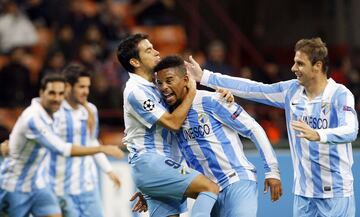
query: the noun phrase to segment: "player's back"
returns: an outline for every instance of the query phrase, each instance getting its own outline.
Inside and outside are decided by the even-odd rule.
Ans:
[[[159,124],[157,124],[158,119],[167,111],[161,98],[160,94],[157,90],[154,84],[135,74],[130,73],[130,78],[127,82],[124,91],[124,109],[125,135],[123,142],[127,147],[131,154],[149,152],[157,153],[166,156],[170,156],[171,154],[169,143],[171,138],[168,130]]]

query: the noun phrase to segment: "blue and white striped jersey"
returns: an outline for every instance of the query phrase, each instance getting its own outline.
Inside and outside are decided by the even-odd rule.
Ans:
[[[13,191],[30,192],[36,189],[40,189],[46,187],[49,183],[49,174],[48,172],[50,160],[50,151],[67,156],[69,156],[71,152],[71,144],[66,143],[54,133],[54,122],[41,105],[38,98],[32,100],[31,105],[23,111],[16,123],[10,135],[9,142],[10,154],[5,159],[1,166],[0,173],[0,187],[5,190],[13,192]]]
[[[312,100],[308,99],[305,93],[304,87],[299,84],[297,80],[290,80],[269,85],[240,78],[236,78],[213,73],[205,70],[201,83],[208,86],[215,87],[213,86],[228,88],[237,96],[284,109],[286,114],[286,119],[291,153],[293,162],[294,172],[294,183],[293,190],[296,195],[318,198],[347,197],[353,194],[353,177],[351,169],[353,162],[352,149],[351,142],[356,139],[358,130],[358,122],[356,113],[354,109],[354,95],[344,86],[337,83],[332,79],[328,79],[328,83],[322,95]],[[320,142],[309,141],[305,139],[301,139],[296,136],[299,132],[294,131],[291,126],[291,120],[303,120],[320,134]]]
[[[130,77],[126,84],[124,91],[124,110],[125,136],[122,142],[127,145],[127,147],[130,152],[130,158],[134,153],[154,152],[169,157],[173,154],[169,143],[171,139],[171,135],[168,129],[164,128],[162,125],[156,123],[167,110],[160,94],[153,83],[146,80],[140,76],[129,72]]]
[[[216,183],[218,183],[221,189],[241,179],[251,180],[256,181],[256,169],[247,159],[243,151],[243,146],[238,134],[251,139],[255,144],[263,161],[266,174],[266,178],[275,178],[280,179],[277,160],[273,149],[262,127],[238,104],[229,105],[221,99],[218,93],[198,90],[195,97],[191,108],[181,130],[177,133],[179,145],[185,159],[190,167],[202,173]]]
[[[94,162],[94,159],[105,172],[109,172],[112,168],[105,155],[102,152],[93,156],[73,157],[65,157],[58,155],[55,153],[51,153],[50,173],[53,178],[53,187],[56,194],[61,195],[67,194],[76,195],[93,190],[97,183],[98,179],[96,166]],[[65,99],[59,111],[54,114],[54,115],[58,121],[55,124],[55,131],[62,139],[68,143],[84,146],[98,146],[99,144],[97,139],[98,131],[98,115],[96,106],[90,103],[89,106],[95,117],[95,124],[92,136],[87,124],[89,114],[85,107],[79,105],[77,109],[73,109]]]

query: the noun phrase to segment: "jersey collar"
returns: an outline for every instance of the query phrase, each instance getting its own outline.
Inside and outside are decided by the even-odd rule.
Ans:
[[[41,104],[40,102],[40,98],[38,96],[37,98],[33,98],[31,102],[31,106],[34,106],[40,113],[40,115],[47,124],[52,124],[53,122],[53,120],[49,115]]]
[[[143,84],[143,85],[155,87],[155,84],[152,82],[147,81],[147,80],[140,76],[134,73],[129,73],[130,79],[136,82],[137,83]]]

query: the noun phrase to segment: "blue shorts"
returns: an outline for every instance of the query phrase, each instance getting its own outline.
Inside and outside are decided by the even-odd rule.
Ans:
[[[187,199],[185,196],[182,201],[172,199],[160,198],[158,199],[146,198],[148,206],[149,214],[150,217],[164,217],[178,214],[183,213],[187,211]]]
[[[82,193],[78,195],[72,195],[58,196],[58,200],[61,208],[62,213],[64,217],[102,217],[103,213],[100,199],[96,189],[88,192]]]
[[[355,201],[354,196],[338,198],[309,198],[297,195],[294,196],[293,215],[295,217],[340,217],[338,216],[345,217],[355,217]]]
[[[0,189],[0,217],[5,216],[6,213],[8,213],[9,203],[7,200],[6,195],[7,195],[7,191],[5,191],[2,189]]]
[[[181,165],[169,158],[155,153],[144,153],[140,155],[135,155],[130,161],[132,169],[132,176],[137,188],[150,200],[149,209],[149,213],[152,213],[155,209],[159,210],[163,213],[167,210],[173,214],[177,214],[184,209],[180,207],[174,208],[178,206],[182,206],[184,199],[184,195],[188,187],[191,183],[200,173],[189,168],[185,173]]]
[[[211,213],[211,217],[256,217],[257,213],[258,199],[258,189],[257,182],[249,180],[240,180],[232,184],[231,184],[221,191]]]
[[[50,215],[61,214],[61,211],[58,202],[54,193],[50,188],[39,189],[31,192],[7,192],[6,196],[9,203],[9,217],[20,217],[27,216],[31,213],[34,216],[46,216]]]

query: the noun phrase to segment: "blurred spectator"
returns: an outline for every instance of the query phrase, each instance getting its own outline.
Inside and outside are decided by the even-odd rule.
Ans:
[[[49,4],[47,4],[51,1],[39,0],[25,0],[24,4],[24,8],[26,13],[33,22],[37,24],[40,24],[48,26],[50,25],[49,8]]]
[[[91,12],[92,13],[88,13],[86,9],[86,5],[87,1],[83,0],[73,0],[69,2],[69,7],[66,11],[65,15],[59,21],[61,26],[64,25],[69,25],[73,31],[75,37],[79,37],[79,39],[81,39],[88,28],[90,26],[96,24],[94,25],[98,25],[101,23],[98,14],[96,10]]]
[[[30,20],[22,13],[15,2],[16,1],[6,0],[2,2],[4,9],[3,13],[0,17],[0,52],[5,53],[9,52],[13,48],[23,46],[30,46],[36,43],[38,38],[36,30],[34,26]]]
[[[82,43],[78,49],[78,53],[77,56],[76,61],[78,61],[92,72],[100,72],[101,66],[101,64],[99,60],[97,59],[96,54],[96,50],[93,49],[92,45],[87,43]]]
[[[213,71],[223,73],[221,74],[226,74],[231,75],[229,74],[234,73],[234,69],[226,63],[226,50],[225,46],[223,42],[219,40],[215,40],[211,42],[207,48],[207,51],[205,63],[204,62],[203,68]]]
[[[11,52],[10,56],[10,60],[8,64],[1,70],[0,75],[0,106],[7,107],[11,107],[24,106],[29,104],[31,99],[33,95],[33,89],[30,82],[30,72],[28,68],[24,65],[23,61],[27,54],[24,48],[14,48]]]
[[[91,89],[91,93],[89,97],[89,101],[90,101],[99,107],[99,108],[104,109],[121,108],[122,106],[122,91],[121,91],[110,86],[108,84],[106,77],[101,73],[95,73],[95,75],[92,81]]]
[[[101,68],[101,73],[106,77],[108,85],[115,88],[122,88],[122,87],[125,83],[124,81],[128,80],[128,74],[127,74],[125,69],[123,69],[118,60],[117,61],[116,51],[114,48],[113,52],[109,53],[107,58]]]
[[[106,51],[105,42],[102,34],[98,26],[94,25],[92,25],[88,27],[85,33],[84,39],[83,41],[93,48],[94,53],[95,51],[96,58],[103,61],[106,55]]]
[[[242,67],[239,72],[239,77],[240,77],[252,80],[253,78],[253,73],[250,67]]]
[[[335,61],[334,68],[330,73],[330,77],[332,78],[337,82],[342,84],[347,85],[349,81],[348,78],[348,73],[350,73],[351,67],[350,57],[346,56],[341,59],[338,59]]]
[[[131,8],[131,14],[135,17],[137,25],[161,25],[178,24],[179,22],[174,14],[175,0],[132,0],[131,3],[132,7]]]
[[[66,63],[65,57],[63,53],[59,50],[49,54],[46,60],[43,68],[40,73],[40,75],[38,81],[40,82],[43,77],[47,74],[52,73],[61,73],[61,72],[64,67]]]
[[[262,83],[270,84],[281,81],[282,79],[280,73],[280,69],[278,65],[274,62],[272,61],[270,61],[266,63],[265,64],[262,68],[262,73],[261,73],[259,81],[264,82]]]
[[[129,31],[127,26],[126,19],[127,19],[126,14],[120,13],[114,6],[114,4],[119,4],[117,3],[113,3],[112,0],[108,0],[105,4],[104,12],[100,14],[100,19],[102,27],[101,28],[103,34],[108,43],[108,49],[115,49],[115,48],[120,40],[122,38],[127,35]]]
[[[50,53],[54,53],[58,51],[61,51],[64,55],[67,62],[71,61],[75,56],[77,54],[73,51],[75,51],[77,47],[76,45],[76,41],[74,37],[74,33],[70,25],[65,25],[61,27],[60,27],[56,35],[57,36],[54,41],[50,46],[49,51]]]

